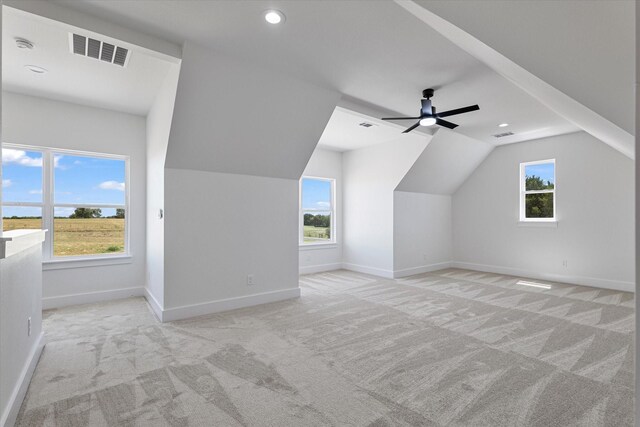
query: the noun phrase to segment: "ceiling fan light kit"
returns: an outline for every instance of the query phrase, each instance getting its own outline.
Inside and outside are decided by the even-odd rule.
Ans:
[[[428,126],[437,125],[452,129],[456,128],[458,125],[442,119],[442,118],[479,110],[479,105],[474,105],[447,111],[441,113],[437,113],[435,108],[432,104],[430,99],[434,94],[434,89],[428,88],[429,89],[424,89],[422,95],[420,115],[416,117],[402,117],[382,118],[382,120],[418,120],[415,124],[403,131],[404,134],[410,132],[419,126]]]

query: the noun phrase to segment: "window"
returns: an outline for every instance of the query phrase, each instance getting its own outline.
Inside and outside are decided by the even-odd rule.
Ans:
[[[335,243],[335,205],[334,200],[335,180],[331,179],[321,178],[303,177],[300,182],[300,245],[306,245]]]
[[[45,228],[49,230],[44,247],[44,260],[78,259],[128,254],[128,195],[128,157],[6,145],[2,146],[2,181],[3,189],[2,212],[4,230],[27,228]]]
[[[520,164],[520,221],[555,221],[556,198],[555,195],[556,186],[555,177],[555,159],[523,163]]]

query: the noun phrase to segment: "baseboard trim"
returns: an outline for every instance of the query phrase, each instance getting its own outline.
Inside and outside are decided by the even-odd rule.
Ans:
[[[308,266],[299,266],[299,275],[318,273],[322,272],[338,270],[343,268],[343,263],[331,263],[329,264],[324,264]]]
[[[73,294],[51,297],[42,298],[42,308],[45,309],[58,308],[66,306],[99,302],[126,298],[136,296],[144,296],[144,287],[134,287],[132,288],[126,288],[77,294]]]
[[[163,309],[157,300],[149,290],[146,286],[144,289],[144,296],[149,306],[157,319],[161,322],[163,322]]]
[[[6,411],[2,416],[0,422],[0,426],[5,427],[9,427],[14,425],[26,394],[32,377],[43,350],[45,343],[44,333],[41,332],[32,349],[20,375],[19,380],[15,387],[7,404]]]
[[[391,270],[386,270],[373,267],[359,265],[355,264],[347,263],[343,263],[341,268],[348,270],[361,273],[369,274],[385,278],[393,278],[395,273]]]
[[[451,260],[447,262],[443,262],[416,267],[405,269],[398,270],[394,270],[393,275],[394,278],[400,278],[420,274],[444,269],[452,267],[453,263]]]
[[[569,275],[551,274],[499,266],[454,261],[452,267],[501,274],[552,281],[578,285],[628,292],[635,292],[635,284],[631,282],[618,281],[606,279]]]
[[[254,306],[296,298],[300,297],[300,288],[294,288],[250,295],[189,305],[165,309],[163,310],[161,318],[162,322],[167,322],[227,311]]]

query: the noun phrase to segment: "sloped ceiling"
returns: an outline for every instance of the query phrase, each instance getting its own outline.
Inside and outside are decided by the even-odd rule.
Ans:
[[[514,2],[494,1],[466,2],[464,8],[457,2],[434,0],[394,0],[402,7],[467,52],[516,85],[546,106],[572,123],[629,157],[633,158],[635,145],[633,134],[635,38],[634,2],[626,0],[607,2],[562,1],[556,2],[542,2],[526,0]]]
[[[401,191],[447,195],[453,194],[493,150],[494,146],[445,129],[439,129],[434,135],[429,143],[398,185],[395,190]]]
[[[417,3],[464,30],[545,81],[630,133],[634,134],[635,34],[635,0],[598,1],[570,0],[554,1],[524,0],[517,1],[489,0],[464,2],[445,0],[416,0]]]
[[[299,179],[339,99],[339,93],[309,84],[292,77],[250,64],[241,62],[187,42],[183,47],[183,58],[165,167],[282,178]]]

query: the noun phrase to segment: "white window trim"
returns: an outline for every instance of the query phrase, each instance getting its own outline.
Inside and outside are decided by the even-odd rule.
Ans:
[[[520,217],[519,219],[520,223],[557,223],[557,216],[556,212],[557,206],[557,196],[556,192],[557,188],[556,177],[556,159],[545,159],[536,161],[524,162],[520,163],[520,178],[519,182],[520,206]],[[554,189],[550,190],[533,190],[527,191],[525,190],[526,180],[526,166],[541,164],[546,164],[551,162],[553,165],[554,176],[553,177]],[[553,193],[553,218],[525,218],[526,212],[525,202],[527,194],[542,194],[544,193]]]
[[[336,247],[337,243],[336,220],[336,196],[335,192],[336,186],[336,180],[333,178],[310,176],[305,175],[300,178],[299,183],[299,245],[301,249],[322,248],[327,248]],[[303,179],[309,179],[327,181],[331,183],[331,210],[330,208],[331,218],[330,229],[331,239],[325,242],[304,243],[304,215],[302,207],[302,183]]]
[[[43,247],[43,270],[62,268],[72,268],[81,266],[118,264],[127,263],[131,257],[130,246],[130,220],[131,216],[130,203],[130,156],[74,150],[8,143],[1,143],[2,148],[41,152],[43,161],[42,170],[42,202],[2,202],[2,206],[19,206],[40,207],[42,211],[42,228],[48,230]],[[53,224],[55,207],[125,208],[125,251],[120,253],[57,257],[53,255],[54,228]],[[125,164],[125,200],[124,205],[118,204],[82,204],[54,203],[54,180],[55,172],[53,156],[57,154],[75,156],[82,156],[118,160],[123,160]],[[59,263],[61,267],[53,267]]]

